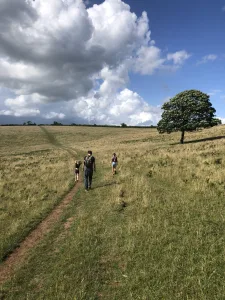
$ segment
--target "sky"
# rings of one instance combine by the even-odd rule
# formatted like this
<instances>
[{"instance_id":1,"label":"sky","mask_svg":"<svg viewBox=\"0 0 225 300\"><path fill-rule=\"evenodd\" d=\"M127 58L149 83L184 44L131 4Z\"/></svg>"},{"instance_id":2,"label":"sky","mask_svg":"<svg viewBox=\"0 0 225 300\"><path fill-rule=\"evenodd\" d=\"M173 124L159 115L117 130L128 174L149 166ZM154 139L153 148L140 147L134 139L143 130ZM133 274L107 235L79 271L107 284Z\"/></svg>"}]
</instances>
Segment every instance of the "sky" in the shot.
<instances>
[{"instance_id":1,"label":"sky","mask_svg":"<svg viewBox=\"0 0 225 300\"><path fill-rule=\"evenodd\" d=\"M225 123L225 40L224 36L225 22L225 0L206 1L150 0L43 0L0 0L0 124L9 123L20 123L29 120L45 124L57 121L66 124L74 123L119 124L123 122L129 125L155 125L160 119L162 111L161 105L180 92L190 89L196 89L208 94L219 118Z\"/></svg>"}]
</instances>

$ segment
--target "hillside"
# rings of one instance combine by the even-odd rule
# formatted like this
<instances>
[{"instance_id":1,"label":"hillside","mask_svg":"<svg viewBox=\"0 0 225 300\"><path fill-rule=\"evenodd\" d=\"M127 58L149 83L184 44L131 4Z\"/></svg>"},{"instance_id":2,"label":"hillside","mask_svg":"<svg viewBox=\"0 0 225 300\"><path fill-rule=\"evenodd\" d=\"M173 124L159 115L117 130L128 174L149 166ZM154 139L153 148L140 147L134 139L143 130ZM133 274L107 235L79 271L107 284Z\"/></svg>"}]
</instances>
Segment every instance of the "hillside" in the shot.
<instances>
[{"instance_id":1,"label":"hillside","mask_svg":"<svg viewBox=\"0 0 225 300\"><path fill-rule=\"evenodd\" d=\"M0 151L0 198L1 224L5 231L1 236L1 260L5 260L7 256L24 238L63 198L73 186L73 164L75 159L81 159L90 148L96 159L97 169L93 182L93 189L86 194L82 185L59 219L37 246L31 249L25 263L19 266L14 276L2 286L2 299L123 299L224 299L225 292L224 277L224 232L225 154L224 150L225 138L225 126L220 126L186 135L184 145L178 144L180 134L160 135L153 129L64 127L0 127L1 146ZM117 153L119 162L117 175L112 176L110 160L113 152Z\"/></svg>"}]
</instances>

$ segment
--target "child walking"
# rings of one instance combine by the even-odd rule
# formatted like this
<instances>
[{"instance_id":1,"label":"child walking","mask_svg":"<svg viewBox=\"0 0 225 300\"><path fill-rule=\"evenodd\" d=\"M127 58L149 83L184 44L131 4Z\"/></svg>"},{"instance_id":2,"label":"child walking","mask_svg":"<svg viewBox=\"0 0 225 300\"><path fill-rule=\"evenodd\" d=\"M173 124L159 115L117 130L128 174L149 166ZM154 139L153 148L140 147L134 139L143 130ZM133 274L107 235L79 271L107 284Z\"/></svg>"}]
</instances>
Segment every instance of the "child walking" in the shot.
<instances>
[{"instance_id":1,"label":"child walking","mask_svg":"<svg viewBox=\"0 0 225 300\"><path fill-rule=\"evenodd\" d=\"M116 169L118 162L117 156L116 153L113 153L112 160L111 159L112 167L112 173L113 175L116 174Z\"/></svg>"},{"instance_id":2,"label":"child walking","mask_svg":"<svg viewBox=\"0 0 225 300\"><path fill-rule=\"evenodd\" d=\"M79 181L79 170L81 163L81 162L76 160L75 163L75 167L74 165L75 170L74 168L75 178L75 182L78 181Z\"/></svg>"}]
</instances>

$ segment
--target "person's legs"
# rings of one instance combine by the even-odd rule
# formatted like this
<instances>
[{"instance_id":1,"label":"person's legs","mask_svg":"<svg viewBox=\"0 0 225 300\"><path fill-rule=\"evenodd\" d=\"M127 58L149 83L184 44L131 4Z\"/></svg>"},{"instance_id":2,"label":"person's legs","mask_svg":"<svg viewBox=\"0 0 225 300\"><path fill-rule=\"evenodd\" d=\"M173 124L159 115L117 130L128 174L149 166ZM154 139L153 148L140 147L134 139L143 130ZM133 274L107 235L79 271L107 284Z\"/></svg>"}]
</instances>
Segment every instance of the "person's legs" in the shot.
<instances>
[{"instance_id":1,"label":"person's legs","mask_svg":"<svg viewBox=\"0 0 225 300\"><path fill-rule=\"evenodd\" d=\"M90 189L92 184L92 180L93 172L92 170L89 170L89 181L88 188Z\"/></svg>"},{"instance_id":2,"label":"person's legs","mask_svg":"<svg viewBox=\"0 0 225 300\"><path fill-rule=\"evenodd\" d=\"M114 174L116 174L116 163L114 166Z\"/></svg>"},{"instance_id":3,"label":"person's legs","mask_svg":"<svg viewBox=\"0 0 225 300\"><path fill-rule=\"evenodd\" d=\"M88 176L89 178L88 170L85 170L84 175L84 182L85 190L88 190Z\"/></svg>"},{"instance_id":4,"label":"person's legs","mask_svg":"<svg viewBox=\"0 0 225 300\"><path fill-rule=\"evenodd\" d=\"M75 170L75 183L78 179L77 178L77 170Z\"/></svg>"},{"instance_id":5,"label":"person's legs","mask_svg":"<svg viewBox=\"0 0 225 300\"><path fill-rule=\"evenodd\" d=\"M112 163L112 171L113 175L116 174L116 163Z\"/></svg>"},{"instance_id":6,"label":"person's legs","mask_svg":"<svg viewBox=\"0 0 225 300\"><path fill-rule=\"evenodd\" d=\"M114 176L115 172L115 163L112 163L112 173Z\"/></svg>"}]
</instances>

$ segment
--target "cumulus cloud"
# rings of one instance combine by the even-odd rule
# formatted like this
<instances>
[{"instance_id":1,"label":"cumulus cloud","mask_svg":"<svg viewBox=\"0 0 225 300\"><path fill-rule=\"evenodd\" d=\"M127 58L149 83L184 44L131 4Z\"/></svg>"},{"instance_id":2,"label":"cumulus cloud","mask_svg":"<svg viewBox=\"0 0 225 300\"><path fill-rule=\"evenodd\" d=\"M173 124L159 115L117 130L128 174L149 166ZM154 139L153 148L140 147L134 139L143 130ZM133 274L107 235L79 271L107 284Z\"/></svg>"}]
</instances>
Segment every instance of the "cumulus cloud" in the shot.
<instances>
[{"instance_id":1,"label":"cumulus cloud","mask_svg":"<svg viewBox=\"0 0 225 300\"><path fill-rule=\"evenodd\" d=\"M42 101L45 101L45 97L42 96L38 94L34 94L30 95L21 95L17 97L13 98L7 98L4 103L6 108L8 108L6 110L2 110L0 111L0 115L11 115L16 117L25 116L35 116L40 115L40 111L39 106Z\"/></svg>"},{"instance_id":2,"label":"cumulus cloud","mask_svg":"<svg viewBox=\"0 0 225 300\"><path fill-rule=\"evenodd\" d=\"M15 110L16 109L10 110L2 110L0 111L0 115L11 116L19 117L24 116L36 116L40 114L40 110L31 108L18 108Z\"/></svg>"},{"instance_id":3,"label":"cumulus cloud","mask_svg":"<svg viewBox=\"0 0 225 300\"><path fill-rule=\"evenodd\" d=\"M184 50L162 56L162 52L151 38L148 16L144 11L140 17L131 12L130 6L121 0L106 0L101 4L86 8L90 5L90 1L74 0L11 0L0 0L0 24L1 28L0 39L0 86L10 91L9 96L0 107L0 114L17 116L30 115L40 115L45 118L62 118L81 116L84 120L108 123L119 123L126 119L129 124L141 123L146 121L154 122L160 114L158 110L147 103L136 93L127 89L129 81L129 72L135 72L145 75L150 75L158 70L167 69L173 70L178 68L191 56Z\"/></svg>"},{"instance_id":4,"label":"cumulus cloud","mask_svg":"<svg viewBox=\"0 0 225 300\"><path fill-rule=\"evenodd\" d=\"M47 119L54 119L52 118L56 119L54 118L60 119L64 119L65 118L65 114L61 113L51 112L46 114L43 116Z\"/></svg>"},{"instance_id":5,"label":"cumulus cloud","mask_svg":"<svg viewBox=\"0 0 225 300\"><path fill-rule=\"evenodd\" d=\"M136 72L140 72L142 74L153 74L155 71L156 70L161 68L164 64L166 60L166 59L161 57L161 50L158 48L154 46L149 46L151 47L145 46L144 46L140 48L137 53L137 57L135 65L135 68Z\"/></svg>"},{"instance_id":6,"label":"cumulus cloud","mask_svg":"<svg viewBox=\"0 0 225 300\"><path fill-rule=\"evenodd\" d=\"M191 55L186 52L187 51L181 50L183 51L178 51L174 53L170 53L167 55L167 59L168 61L172 60L173 61L175 65L182 65Z\"/></svg>"},{"instance_id":7,"label":"cumulus cloud","mask_svg":"<svg viewBox=\"0 0 225 300\"><path fill-rule=\"evenodd\" d=\"M144 101L142 97L136 93L128 89L124 89L119 93L117 93L113 99L108 95L100 97L96 99L95 95L89 95L89 97L85 98L78 99L78 101L71 101L70 104L71 105L70 110L79 116L86 119L90 122L95 123L97 120L104 124L119 124L122 122L133 125L140 123L149 122L149 124L158 122L160 118L161 114L161 109L158 107L151 107L148 103Z\"/></svg>"},{"instance_id":8,"label":"cumulus cloud","mask_svg":"<svg viewBox=\"0 0 225 300\"><path fill-rule=\"evenodd\" d=\"M151 46L144 46L140 48L137 52L137 58L135 62L135 69L138 73L146 75L150 75L154 73L155 71L160 70L176 70L192 55L188 54L185 50L174 52L176 53L170 53L165 57L162 56L162 51L157 47L153 45L149 45ZM173 64L168 64L171 60Z\"/></svg>"},{"instance_id":9,"label":"cumulus cloud","mask_svg":"<svg viewBox=\"0 0 225 300\"><path fill-rule=\"evenodd\" d=\"M204 64L208 62L212 62L216 60L218 57L218 56L214 54L211 54L204 56L201 60L196 63L199 64Z\"/></svg>"}]
</instances>

